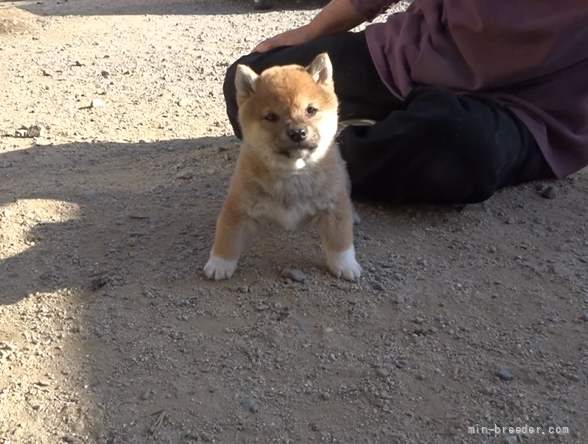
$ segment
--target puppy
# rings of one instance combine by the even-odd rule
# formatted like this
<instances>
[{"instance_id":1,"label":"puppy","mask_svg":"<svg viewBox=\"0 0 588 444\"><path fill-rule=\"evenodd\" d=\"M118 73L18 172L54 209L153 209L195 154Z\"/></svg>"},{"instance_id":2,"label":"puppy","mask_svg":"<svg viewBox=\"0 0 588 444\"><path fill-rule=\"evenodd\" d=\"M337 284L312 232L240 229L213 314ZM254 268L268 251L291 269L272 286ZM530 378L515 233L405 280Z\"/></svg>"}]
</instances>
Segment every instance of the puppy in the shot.
<instances>
[{"instance_id":1,"label":"puppy","mask_svg":"<svg viewBox=\"0 0 588 444\"><path fill-rule=\"evenodd\" d=\"M313 225L321 236L329 271L337 277L354 280L360 277L361 268L356 261L353 243L354 211L349 197L350 184L344 163L334 142L337 126L338 101L334 91L331 61L326 53L317 56L307 68L295 65L268 68L259 75L246 66L238 65L236 73L236 84L239 118L244 140L227 196L217 221L215 241L204 271L208 278L218 280L230 278L235 271L245 238L259 224L274 223L288 230L292 230L309 224Z\"/></svg>"}]
</instances>

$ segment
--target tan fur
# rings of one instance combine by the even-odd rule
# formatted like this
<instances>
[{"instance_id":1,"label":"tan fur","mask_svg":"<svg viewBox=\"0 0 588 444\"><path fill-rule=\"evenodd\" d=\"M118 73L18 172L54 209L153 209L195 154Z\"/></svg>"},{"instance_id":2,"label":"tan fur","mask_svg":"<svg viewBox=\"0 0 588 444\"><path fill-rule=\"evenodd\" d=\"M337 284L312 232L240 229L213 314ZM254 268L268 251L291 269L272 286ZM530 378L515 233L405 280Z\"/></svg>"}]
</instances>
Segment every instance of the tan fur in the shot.
<instances>
[{"instance_id":1,"label":"tan fur","mask_svg":"<svg viewBox=\"0 0 588 444\"><path fill-rule=\"evenodd\" d=\"M349 195L349 181L344 163L333 141L337 128L337 101L332 81L332 69L327 54L321 54L306 68L294 65L267 69L259 76L247 67L239 65L236 80L239 117L244 140L226 199L218 219L215 241L205 271L207 277L218 280L231 277L236 268L243 243L248 233L259 224L274 223L289 231L311 223L320 234L327 257L328 268L336 276L351 280L358 278L361 270L354 257L353 242L353 210ZM302 130L306 135L301 141L291 134Z\"/></svg>"}]
</instances>

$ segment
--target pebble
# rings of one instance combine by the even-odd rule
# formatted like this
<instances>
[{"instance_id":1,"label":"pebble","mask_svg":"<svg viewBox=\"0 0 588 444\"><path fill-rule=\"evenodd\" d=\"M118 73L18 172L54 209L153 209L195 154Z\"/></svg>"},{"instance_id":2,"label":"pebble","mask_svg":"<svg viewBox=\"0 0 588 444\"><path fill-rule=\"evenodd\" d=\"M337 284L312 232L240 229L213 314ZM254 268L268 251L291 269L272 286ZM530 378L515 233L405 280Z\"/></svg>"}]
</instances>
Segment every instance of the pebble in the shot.
<instances>
[{"instance_id":1,"label":"pebble","mask_svg":"<svg viewBox=\"0 0 588 444\"><path fill-rule=\"evenodd\" d=\"M390 373L388 369L382 367L378 367L380 368L377 368L376 372L379 376L384 377L388 377Z\"/></svg>"},{"instance_id":2,"label":"pebble","mask_svg":"<svg viewBox=\"0 0 588 444\"><path fill-rule=\"evenodd\" d=\"M305 321L301 320L296 320L295 323L298 328L303 331L306 331L308 327Z\"/></svg>"},{"instance_id":3,"label":"pebble","mask_svg":"<svg viewBox=\"0 0 588 444\"><path fill-rule=\"evenodd\" d=\"M175 175L176 179L180 179L187 180L192 178L193 177L193 173L189 171L181 171L183 172L179 172L176 176Z\"/></svg>"},{"instance_id":4,"label":"pebble","mask_svg":"<svg viewBox=\"0 0 588 444\"><path fill-rule=\"evenodd\" d=\"M480 390L481 393L485 395L492 395L494 394L494 390L490 387L486 386L487 387L482 387Z\"/></svg>"},{"instance_id":5,"label":"pebble","mask_svg":"<svg viewBox=\"0 0 588 444\"><path fill-rule=\"evenodd\" d=\"M391 302L398 305L404 304L406 301L405 297L401 295L396 295L391 298Z\"/></svg>"},{"instance_id":6,"label":"pebble","mask_svg":"<svg viewBox=\"0 0 588 444\"><path fill-rule=\"evenodd\" d=\"M83 193L83 194L85 198L91 200L96 199L99 195L98 191L94 190L88 190Z\"/></svg>"},{"instance_id":7,"label":"pebble","mask_svg":"<svg viewBox=\"0 0 588 444\"><path fill-rule=\"evenodd\" d=\"M553 199L557 196L558 190L556 187L550 186L548 187L546 187L541 193L542 196L549 199Z\"/></svg>"},{"instance_id":8,"label":"pebble","mask_svg":"<svg viewBox=\"0 0 588 444\"><path fill-rule=\"evenodd\" d=\"M199 435L203 442L213 442L214 440L214 439L213 435L203 431L200 431Z\"/></svg>"},{"instance_id":9,"label":"pebble","mask_svg":"<svg viewBox=\"0 0 588 444\"><path fill-rule=\"evenodd\" d=\"M39 137L43 136L45 129L43 125L37 124L33 124L27 128L28 137Z\"/></svg>"},{"instance_id":10,"label":"pebble","mask_svg":"<svg viewBox=\"0 0 588 444\"><path fill-rule=\"evenodd\" d=\"M92 108L96 108L103 107L106 105L99 99L93 99L90 106Z\"/></svg>"},{"instance_id":11,"label":"pebble","mask_svg":"<svg viewBox=\"0 0 588 444\"><path fill-rule=\"evenodd\" d=\"M257 404L256 400L253 398L248 398L243 401L242 405L253 413L257 413L259 411L259 407Z\"/></svg>"},{"instance_id":12,"label":"pebble","mask_svg":"<svg viewBox=\"0 0 588 444\"><path fill-rule=\"evenodd\" d=\"M388 392L386 390L382 390L380 394L380 398L389 400L393 399L392 395Z\"/></svg>"},{"instance_id":13,"label":"pebble","mask_svg":"<svg viewBox=\"0 0 588 444\"><path fill-rule=\"evenodd\" d=\"M517 442L517 438L516 436L508 435L510 436L505 436L503 441L504 443L505 444L516 444Z\"/></svg>"},{"instance_id":14,"label":"pebble","mask_svg":"<svg viewBox=\"0 0 588 444\"><path fill-rule=\"evenodd\" d=\"M500 379L507 381L514 379L514 376L510 371L503 367L500 367L496 374Z\"/></svg>"},{"instance_id":15,"label":"pebble","mask_svg":"<svg viewBox=\"0 0 588 444\"><path fill-rule=\"evenodd\" d=\"M141 395L141 399L144 400L148 400L151 394L151 389L148 389Z\"/></svg>"},{"instance_id":16,"label":"pebble","mask_svg":"<svg viewBox=\"0 0 588 444\"><path fill-rule=\"evenodd\" d=\"M588 312L587 312L582 315L582 320L588 322Z\"/></svg>"},{"instance_id":17,"label":"pebble","mask_svg":"<svg viewBox=\"0 0 588 444\"><path fill-rule=\"evenodd\" d=\"M177 102L178 106L182 107L188 107L186 106L190 105L190 100L186 98L183 98Z\"/></svg>"},{"instance_id":18,"label":"pebble","mask_svg":"<svg viewBox=\"0 0 588 444\"><path fill-rule=\"evenodd\" d=\"M373 285L373 289L379 291L386 291L387 289L385 285L381 283L378 282Z\"/></svg>"},{"instance_id":19,"label":"pebble","mask_svg":"<svg viewBox=\"0 0 588 444\"><path fill-rule=\"evenodd\" d=\"M296 269L284 269L280 274L281 277L288 278L296 282L300 282L302 283L306 281L307 279L306 275L301 271Z\"/></svg>"},{"instance_id":20,"label":"pebble","mask_svg":"<svg viewBox=\"0 0 588 444\"><path fill-rule=\"evenodd\" d=\"M101 75L105 78L109 78L111 75L110 71L106 70L102 70L101 73Z\"/></svg>"},{"instance_id":21,"label":"pebble","mask_svg":"<svg viewBox=\"0 0 588 444\"><path fill-rule=\"evenodd\" d=\"M426 321L424 318L420 317L417 317L412 321L416 324L421 325L427 322Z\"/></svg>"},{"instance_id":22,"label":"pebble","mask_svg":"<svg viewBox=\"0 0 588 444\"><path fill-rule=\"evenodd\" d=\"M323 397L321 398L325 400L329 400L331 399L331 395L327 392L323 392L321 396Z\"/></svg>"}]
</instances>

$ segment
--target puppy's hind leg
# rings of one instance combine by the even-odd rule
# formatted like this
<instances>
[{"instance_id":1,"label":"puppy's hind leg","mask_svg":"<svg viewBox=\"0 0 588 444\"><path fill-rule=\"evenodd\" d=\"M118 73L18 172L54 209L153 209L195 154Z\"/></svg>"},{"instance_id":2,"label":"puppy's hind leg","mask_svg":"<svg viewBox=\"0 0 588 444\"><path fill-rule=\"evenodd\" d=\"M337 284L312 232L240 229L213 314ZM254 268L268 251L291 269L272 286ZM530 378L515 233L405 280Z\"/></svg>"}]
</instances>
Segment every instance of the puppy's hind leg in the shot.
<instances>
[{"instance_id":1,"label":"puppy's hind leg","mask_svg":"<svg viewBox=\"0 0 588 444\"><path fill-rule=\"evenodd\" d=\"M347 195L342 194L338 200L336 208L332 210L323 212L320 216L315 226L322 239L327 258L327 267L332 274L347 280L353 280L358 279L361 275L361 268L355 258L355 254L353 242L353 226L354 220L352 207Z\"/></svg>"},{"instance_id":2,"label":"puppy's hind leg","mask_svg":"<svg viewBox=\"0 0 588 444\"><path fill-rule=\"evenodd\" d=\"M233 205L229 196L225 203L218 218L214 244L211 251L209 260L204 268L205 275L210 279L221 280L230 278L234 273L237 267L238 260L246 237L253 223L245 213Z\"/></svg>"}]
</instances>

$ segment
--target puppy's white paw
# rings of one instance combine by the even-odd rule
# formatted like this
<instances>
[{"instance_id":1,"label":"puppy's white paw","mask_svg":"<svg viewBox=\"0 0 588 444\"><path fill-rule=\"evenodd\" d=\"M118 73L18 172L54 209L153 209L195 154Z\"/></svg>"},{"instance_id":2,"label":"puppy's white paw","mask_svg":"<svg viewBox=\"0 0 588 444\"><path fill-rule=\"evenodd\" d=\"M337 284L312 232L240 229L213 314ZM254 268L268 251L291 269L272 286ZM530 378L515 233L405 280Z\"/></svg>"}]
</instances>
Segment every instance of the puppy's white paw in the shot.
<instances>
[{"instance_id":1,"label":"puppy's white paw","mask_svg":"<svg viewBox=\"0 0 588 444\"><path fill-rule=\"evenodd\" d=\"M361 266L356 262L353 244L350 248L342 252L327 252L327 266L331 273L337 277L352 281L358 279L361 275Z\"/></svg>"},{"instance_id":2,"label":"puppy's white paw","mask_svg":"<svg viewBox=\"0 0 588 444\"><path fill-rule=\"evenodd\" d=\"M204 272L206 276L210 279L218 280L229 279L234 273L237 267L237 260L227 260L217 256L211 256L204 268Z\"/></svg>"}]
</instances>

